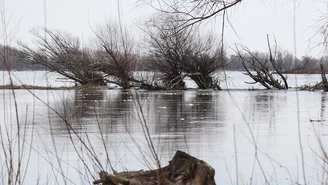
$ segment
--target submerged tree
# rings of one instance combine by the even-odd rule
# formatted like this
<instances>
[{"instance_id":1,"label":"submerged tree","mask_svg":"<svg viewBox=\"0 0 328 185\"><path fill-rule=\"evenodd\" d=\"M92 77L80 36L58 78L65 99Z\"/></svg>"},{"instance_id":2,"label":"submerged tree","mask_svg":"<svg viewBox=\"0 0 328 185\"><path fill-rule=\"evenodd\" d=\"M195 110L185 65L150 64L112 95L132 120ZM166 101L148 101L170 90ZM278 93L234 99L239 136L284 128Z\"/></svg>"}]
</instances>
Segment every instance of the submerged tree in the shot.
<instances>
[{"instance_id":1,"label":"submerged tree","mask_svg":"<svg viewBox=\"0 0 328 185\"><path fill-rule=\"evenodd\" d=\"M133 71L134 71L137 59L135 49L134 42L127 32L128 31L120 26L121 25L111 23L107 23L105 26L101 27L95 31L96 38L95 42L98 52L97 51L99 61L96 65L98 69L106 74L109 78L109 82L116 84L120 86L125 89L130 88L130 81L136 81L133 77Z\"/></svg>"},{"instance_id":2,"label":"submerged tree","mask_svg":"<svg viewBox=\"0 0 328 185\"><path fill-rule=\"evenodd\" d=\"M58 73L72 80L81 85L106 85L105 80L103 74L99 72L93 67L96 59L94 53L90 50L85 49L81 49L80 43L78 38L73 37L66 33L44 29L45 36L39 32L35 30L32 33L36 38L34 42L34 48L21 43L21 50L25 59L26 59L33 64L38 64L44 66L50 70Z\"/></svg>"},{"instance_id":3,"label":"submerged tree","mask_svg":"<svg viewBox=\"0 0 328 185\"><path fill-rule=\"evenodd\" d=\"M254 84L259 83L268 89L274 88L281 89L288 89L288 85L286 77L282 74L281 70L277 67L276 58L276 48L273 52L270 45L269 39L267 36L267 40L269 51L269 53L266 59L262 60L253 53L247 48L244 47L243 50L248 55L244 56L238 48L237 46L237 53L240 58L242 62L242 64L246 72L243 74L245 74L251 77L254 81L255 82L249 82Z\"/></svg>"},{"instance_id":4,"label":"submerged tree","mask_svg":"<svg viewBox=\"0 0 328 185\"><path fill-rule=\"evenodd\" d=\"M220 42L218 42L212 34L207 34L209 35L203 37L196 35L192 38L191 45L192 45L190 59L181 65L183 70L188 73L200 73L197 75L193 75L189 77L197 84L200 89L221 89L219 85L219 80L216 75L217 71L227 65L227 61L225 53Z\"/></svg>"},{"instance_id":5,"label":"submerged tree","mask_svg":"<svg viewBox=\"0 0 328 185\"><path fill-rule=\"evenodd\" d=\"M174 17L164 17L155 21L151 21L147 31L146 32L149 37L148 43L149 51L150 55L149 60L151 60L149 64L149 69L162 74L161 78L166 88L181 89L185 87L183 80L184 75L181 66L182 63L189 58L189 49L191 41L190 36L190 30L184 30L178 33L176 22Z\"/></svg>"},{"instance_id":6,"label":"submerged tree","mask_svg":"<svg viewBox=\"0 0 328 185\"><path fill-rule=\"evenodd\" d=\"M151 62L149 64L150 69L162 74L162 80L167 88L176 89L181 89L185 87L183 79L188 76L198 85L198 87L203 89L212 88L220 89L217 82L214 78L214 74L224 62L224 53L221 52L220 44L217 44L211 35L205 38L200 37L195 30L190 28L182 30L179 29L178 21L179 17L173 16L162 16L161 18L151 22L151 24L146 32L149 36L149 41L148 41L150 57ZM219 47L215 47L216 44Z\"/></svg>"}]
</instances>

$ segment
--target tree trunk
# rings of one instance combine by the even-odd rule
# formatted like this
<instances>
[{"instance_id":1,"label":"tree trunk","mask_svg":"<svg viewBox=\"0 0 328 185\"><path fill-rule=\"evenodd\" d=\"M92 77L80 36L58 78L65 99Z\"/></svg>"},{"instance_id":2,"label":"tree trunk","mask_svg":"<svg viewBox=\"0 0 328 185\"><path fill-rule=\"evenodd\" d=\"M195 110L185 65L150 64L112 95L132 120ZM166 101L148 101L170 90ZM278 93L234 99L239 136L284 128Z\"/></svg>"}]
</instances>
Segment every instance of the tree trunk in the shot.
<instances>
[{"instance_id":1,"label":"tree trunk","mask_svg":"<svg viewBox=\"0 0 328 185\"><path fill-rule=\"evenodd\" d=\"M169 165L160 169L147 171L143 171L123 172L113 175L109 174L106 172L100 172L100 180L95 181L94 184L111 185L163 185L214 185L216 184L214 179L215 171L212 167L203 161L196 158L186 153L181 151L177 151L175 155L169 163Z\"/></svg>"},{"instance_id":2,"label":"tree trunk","mask_svg":"<svg viewBox=\"0 0 328 185\"><path fill-rule=\"evenodd\" d=\"M323 64L320 64L321 72L323 87L325 92L327 92L328 90L328 84L324 69Z\"/></svg>"}]
</instances>

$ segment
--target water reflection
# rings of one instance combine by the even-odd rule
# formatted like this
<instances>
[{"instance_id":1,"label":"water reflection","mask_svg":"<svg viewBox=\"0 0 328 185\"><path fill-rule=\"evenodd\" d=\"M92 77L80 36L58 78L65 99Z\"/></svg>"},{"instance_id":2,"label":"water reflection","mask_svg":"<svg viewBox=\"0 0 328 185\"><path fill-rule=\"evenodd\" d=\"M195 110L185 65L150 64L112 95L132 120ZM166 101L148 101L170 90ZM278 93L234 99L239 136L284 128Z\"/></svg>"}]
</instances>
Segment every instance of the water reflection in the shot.
<instances>
[{"instance_id":1,"label":"water reflection","mask_svg":"<svg viewBox=\"0 0 328 185\"><path fill-rule=\"evenodd\" d=\"M133 112L133 103L132 99L133 99L132 95L128 92L121 92L117 91L111 92L106 92L106 98L103 100L102 105L99 109L100 114L99 119L100 117L100 123L107 133L122 133L120 132L126 133L128 128L130 133L138 132L138 124L135 123L135 118Z\"/></svg>"},{"instance_id":2,"label":"water reflection","mask_svg":"<svg viewBox=\"0 0 328 185\"><path fill-rule=\"evenodd\" d=\"M103 100L104 98L104 91L100 90L78 89L80 90L74 90L75 95L74 96L73 106L71 111L75 111L74 112L76 118L89 117L94 117L96 112L95 113L95 108L98 107L99 107L99 102ZM69 101L69 100L70 99L66 100Z\"/></svg>"},{"instance_id":3,"label":"water reflection","mask_svg":"<svg viewBox=\"0 0 328 185\"><path fill-rule=\"evenodd\" d=\"M263 184L264 180L258 165L254 166L254 142L258 144L259 151L258 156L265 174L277 184L292 184L286 172L281 166L286 167L294 178L296 184L300 173L301 160L299 136L299 129L303 143L305 167L307 174L308 184L321 184L316 177L322 175L322 164L318 164L316 156L322 151L318 149L317 136L313 133L313 129L317 130L324 146L328 146L327 108L328 104L328 94L317 91L312 92L289 89L288 91L274 90L258 90L250 91L244 90L218 91L174 91L138 92L140 100L156 150L160 152L162 164L166 164L177 149L186 151L212 165L216 171L216 179L219 184L238 184L229 180L236 176L234 142L236 142L238 154L240 182L250 185L249 178L254 179L253 184ZM131 93L117 90L85 90L55 91L33 90L37 97L43 100L58 112L56 113L50 109L25 90L15 90L17 101L19 116L22 122L26 120L28 126L33 125L34 133L28 131L27 135L33 135L33 141L28 139L24 141L27 147L32 146L30 166L26 175L27 184L45 184L53 179L58 180L58 184L63 184L57 176L57 171L51 171L58 166L57 160L59 155L62 164L66 164L63 169L65 173L75 184L82 180L78 171L83 171L83 165L77 154L83 154L91 169L93 164L83 146L80 153L76 152L68 135L65 119L79 135L83 135L82 140L89 142L102 164L107 164L107 160L104 154L104 147L100 137L99 127L103 131L114 167L118 172L124 169L121 165L131 170L147 169L148 166L142 164L138 160L144 160L135 143L141 144L141 149L149 156L142 132L136 112L136 107ZM0 93L0 101L3 107L0 111L0 126L12 122L15 126L15 106L10 95L12 91L4 90ZM237 79L235 88L242 89L250 88L243 83L244 75ZM252 141L249 130L253 131L256 141ZM73 137L76 147L82 143ZM298 84L304 84L307 80L302 77ZM236 129L236 141L233 136L233 125ZM28 79L24 74L20 79ZM96 174L100 169L92 169ZM92 183L91 179L83 183ZM54 151L55 146L59 154ZM36 167L38 172L34 174ZM314 82L319 80L310 80Z\"/></svg>"},{"instance_id":4,"label":"water reflection","mask_svg":"<svg viewBox=\"0 0 328 185\"><path fill-rule=\"evenodd\" d=\"M160 151L167 154L168 150L172 152L178 149L188 150L188 143L192 143L192 145L196 145L199 149L208 147L208 145L204 145L204 143L213 144L213 142L209 142L209 140L215 141L220 138L220 134L211 134L218 131L210 128L217 128L224 127L225 123L225 117L227 109L225 104L221 94L226 94L226 92L196 91L174 91L172 92L156 92L158 93L144 92L140 93L140 97L151 131L156 137Z\"/></svg>"},{"instance_id":5,"label":"water reflection","mask_svg":"<svg viewBox=\"0 0 328 185\"><path fill-rule=\"evenodd\" d=\"M252 112L252 119L260 119L256 121L259 121L268 124L274 129L276 122L277 115L286 109L286 93L283 91L279 91L279 93L276 91L256 91L251 93L252 101L251 99L252 104L252 108L250 109ZM254 122L255 120L251 121Z\"/></svg>"},{"instance_id":6,"label":"water reflection","mask_svg":"<svg viewBox=\"0 0 328 185\"><path fill-rule=\"evenodd\" d=\"M173 151L180 149L188 150L188 144L191 143L196 148L207 150L207 147L211 147L216 145L218 141L224 140L226 135L232 135L232 125L244 122L242 117L236 107L231 98L232 96L244 102L239 102L239 106L243 107L243 113L251 124L253 131L266 130L268 136L273 135L277 132L276 127L277 119L286 109L287 94L282 91L255 91L233 92L233 96L226 91L163 91L155 92L139 91L138 95L142 108L150 133L156 141L157 145L162 152ZM65 100L59 99L57 103L61 105L61 112L71 125L74 130L79 133L84 132L93 133L97 135L100 131L109 135L115 135L117 141L122 135L131 134L142 134L143 132L137 112L138 107L135 100L135 94L128 92L116 90L83 90L72 91L71 95L67 96ZM61 133L67 133L67 127L61 119L53 119L52 122L58 126L54 127Z\"/></svg>"},{"instance_id":7,"label":"water reflection","mask_svg":"<svg viewBox=\"0 0 328 185\"><path fill-rule=\"evenodd\" d=\"M254 114L256 114L251 118L254 119L258 119L262 122L266 124L269 124L272 129L271 132L275 132L275 127L276 119L275 121L276 113L276 107L277 109L276 102L276 98L274 93L270 93L269 91L265 91L263 92L259 92L255 93L254 98L255 99L253 105ZM255 120L251 121L254 123Z\"/></svg>"},{"instance_id":8,"label":"water reflection","mask_svg":"<svg viewBox=\"0 0 328 185\"><path fill-rule=\"evenodd\" d=\"M254 156L254 150L249 130L245 123L250 123L252 131L255 135L259 146L267 148L267 151L273 153L272 157L289 164L290 158L280 157L274 154L284 152L287 146L297 155L298 148L296 131L297 129L295 109L295 92L275 91L238 91L234 92L220 91L161 91L155 92L139 91L138 95L155 147L165 164L176 150L183 150L205 160L209 158L211 163L217 170L221 170L217 178L222 179L226 178L221 166L217 164L217 160L233 160L234 150L233 132L232 128L235 124L237 131L237 139L239 155L242 164L247 167L253 165L249 163ZM115 153L110 156L119 156L119 160L125 161L129 167L136 165L134 154L139 153L138 144L142 150L147 151L147 147L137 114L138 107L135 101L136 97L133 93L113 90L78 90L71 93L74 97L67 96L66 103L66 114L69 120L75 120L73 127L79 132L89 132L94 139L93 143L97 149L97 146L103 146L99 140L99 128L106 136L106 142ZM328 95L323 94L320 98L316 97L315 101L322 101L321 111L324 115ZM304 92L300 96L302 108L310 102L304 97L308 95ZM273 168L270 162L265 162L267 170ZM61 126L62 132L66 130L66 126ZM62 121L56 124L63 125ZM242 112L238 111L240 106ZM58 103L63 101L58 99Z\"/></svg>"},{"instance_id":9,"label":"water reflection","mask_svg":"<svg viewBox=\"0 0 328 185\"><path fill-rule=\"evenodd\" d=\"M185 119L183 104L183 95L180 91L175 93L170 93L156 94L152 95L151 100L153 103L152 109L155 110L149 115L151 115L155 116L152 118L151 117L149 122L155 126L155 134L159 134L163 132L184 132L185 130L184 117Z\"/></svg>"},{"instance_id":10,"label":"water reflection","mask_svg":"<svg viewBox=\"0 0 328 185\"><path fill-rule=\"evenodd\" d=\"M165 92L161 93L145 92L138 93L143 111L151 130L154 134L187 132L190 129L197 129L211 124L215 126L223 127L226 113L225 105L220 92L184 91L178 91L174 92ZM136 116L138 107L131 92L127 92L104 90L89 90L83 89L81 90L75 90L73 96L75 97L67 96L65 100L60 99L56 103L57 111L64 117L76 124L91 125L99 122L105 128L107 132L125 132L128 127L130 132L137 132L140 119Z\"/></svg>"},{"instance_id":11,"label":"water reflection","mask_svg":"<svg viewBox=\"0 0 328 185\"><path fill-rule=\"evenodd\" d=\"M234 125L236 129L236 137L240 174L246 178L251 177L253 173L254 147L247 124L251 125L251 129L256 137L256 141L261 151L258 154L266 174L277 172L278 180L285 179L286 173L278 166L273 166L272 161L274 160L287 167L295 175L298 171L299 162L294 159L300 158L299 150L298 129L300 128L304 144L304 151L307 171L312 172L316 165L313 161L313 147L316 143L313 138L311 119L320 120L327 120L327 107L328 97L327 93L299 91L299 100L297 100L295 91L268 91L177 91L137 92L139 97L155 148L159 153L164 165L170 159L176 150L184 150L195 156L204 160L215 168L217 181L226 184L230 183L226 168L233 173L235 156L233 130ZM58 147L58 151L71 160L70 164L78 169L78 157L69 140L65 119L69 122L76 133L86 136L82 140L89 141L102 163L107 164L104 155L104 147L100 137L99 126L104 134L115 168L120 172L120 162L124 162L125 167L132 170L144 169L148 167L139 163L135 158L143 159L135 143L140 144L142 150L149 155L145 142L136 112L137 108L134 101L134 94L117 90L84 90L69 91L35 91L41 99L48 100L50 105L57 111L59 115L48 109L46 105L33 101L33 97L28 97L24 91L15 91L19 101L19 110L24 112L26 104L35 103L35 128L38 132L35 137L34 148L41 148L47 146L46 150L51 150L54 142ZM328 143L326 125L321 123L316 126L322 133L323 143ZM53 132L48 131L46 122L49 118ZM40 160L37 154L33 155L35 161ZM56 134L55 142L52 141L52 133ZM260 179L257 183L261 185L261 176L253 176ZM299 101L299 113L297 109L297 101ZM49 159L56 161L56 157Z\"/></svg>"},{"instance_id":12,"label":"water reflection","mask_svg":"<svg viewBox=\"0 0 328 185\"><path fill-rule=\"evenodd\" d=\"M227 123L227 114L231 105L227 105L227 100L228 96L227 92L213 91L164 91L162 92L138 92L138 96L151 134L155 139L160 151L166 152L181 149L188 150L188 143L192 143L200 148L207 147L204 142L212 145L216 143L208 141L219 139L224 132L216 130L224 127ZM85 132L98 134L100 131L110 135L120 133L124 134L143 133L137 113L138 105L136 105L135 97L134 93L115 90L88 90L84 89L74 91L64 99L60 99L56 102L58 113L67 120L74 131L78 133ZM54 131L60 134L67 133L67 126L63 120L58 115L54 115L52 121L54 125Z\"/></svg>"},{"instance_id":13,"label":"water reflection","mask_svg":"<svg viewBox=\"0 0 328 185\"><path fill-rule=\"evenodd\" d=\"M320 115L321 117L321 121L325 121L327 120L326 117L326 109L328 96L326 92L323 92L321 98L321 111Z\"/></svg>"}]
</instances>

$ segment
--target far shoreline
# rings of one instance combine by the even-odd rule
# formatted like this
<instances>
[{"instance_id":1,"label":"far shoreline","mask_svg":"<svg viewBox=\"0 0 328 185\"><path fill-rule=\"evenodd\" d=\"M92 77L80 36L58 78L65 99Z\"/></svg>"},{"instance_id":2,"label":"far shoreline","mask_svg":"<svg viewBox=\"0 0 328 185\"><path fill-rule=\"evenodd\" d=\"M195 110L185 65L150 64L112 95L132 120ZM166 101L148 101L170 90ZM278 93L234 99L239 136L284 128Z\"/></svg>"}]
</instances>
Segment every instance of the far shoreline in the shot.
<instances>
[{"instance_id":1,"label":"far shoreline","mask_svg":"<svg viewBox=\"0 0 328 185\"><path fill-rule=\"evenodd\" d=\"M270 89L260 88L238 89L220 89L222 90L207 89L189 88L176 90L172 89L151 90L135 88L126 89L118 88L107 86L63 86L57 87L45 86L23 85L9 85L11 84L4 85L0 85L0 90L119 90L127 92L132 90L141 91L157 92L166 91L270 91L274 90L279 91L297 90L304 91L323 91L323 89L319 87L320 82L316 88L315 84L314 86L302 85L298 87L291 87L288 89L273 89L275 88Z\"/></svg>"}]
</instances>

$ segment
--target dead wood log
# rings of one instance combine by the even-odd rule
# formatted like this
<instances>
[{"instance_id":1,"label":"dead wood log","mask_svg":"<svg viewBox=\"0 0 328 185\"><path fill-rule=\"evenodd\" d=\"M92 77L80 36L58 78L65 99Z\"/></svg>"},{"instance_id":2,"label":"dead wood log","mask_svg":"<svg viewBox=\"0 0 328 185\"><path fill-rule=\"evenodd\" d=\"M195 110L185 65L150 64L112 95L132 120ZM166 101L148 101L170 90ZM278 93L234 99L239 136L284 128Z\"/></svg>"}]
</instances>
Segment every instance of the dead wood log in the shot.
<instances>
[{"instance_id":1,"label":"dead wood log","mask_svg":"<svg viewBox=\"0 0 328 185\"><path fill-rule=\"evenodd\" d=\"M108 174L107 172L100 172L100 180L94 181L94 184L111 185L214 185L216 184L214 179L215 171L212 167L205 162L194 157L186 153L181 151L177 151L168 166L159 169L147 171L142 171L122 172L115 175Z\"/></svg>"}]
</instances>

